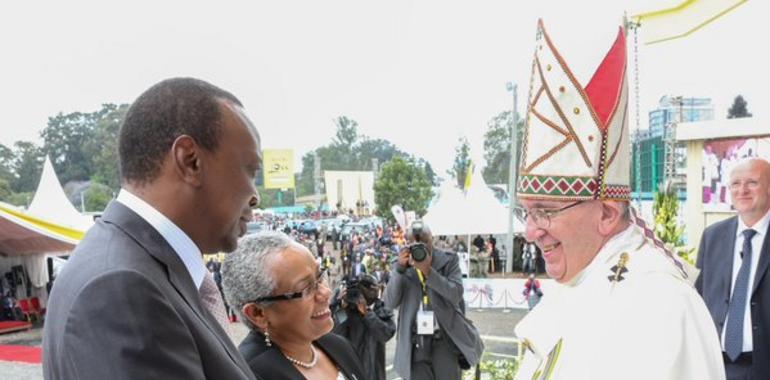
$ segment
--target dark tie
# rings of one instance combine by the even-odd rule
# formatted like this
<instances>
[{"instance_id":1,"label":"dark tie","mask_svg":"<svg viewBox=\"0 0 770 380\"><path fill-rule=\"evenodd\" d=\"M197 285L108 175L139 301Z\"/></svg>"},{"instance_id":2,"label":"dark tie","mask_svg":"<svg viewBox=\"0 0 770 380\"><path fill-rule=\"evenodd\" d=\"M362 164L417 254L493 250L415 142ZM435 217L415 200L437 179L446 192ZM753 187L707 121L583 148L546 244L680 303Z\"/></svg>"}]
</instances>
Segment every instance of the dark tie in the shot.
<instances>
[{"instance_id":1,"label":"dark tie","mask_svg":"<svg viewBox=\"0 0 770 380\"><path fill-rule=\"evenodd\" d=\"M751 229L743 230L744 241L742 251L742 262L734 285L732 297L729 304L727 323L725 334L725 351L728 357L734 362L742 352L743 342L743 331L745 307L749 289L749 279L752 257L752 247L751 240L757 231Z\"/></svg>"}]
</instances>

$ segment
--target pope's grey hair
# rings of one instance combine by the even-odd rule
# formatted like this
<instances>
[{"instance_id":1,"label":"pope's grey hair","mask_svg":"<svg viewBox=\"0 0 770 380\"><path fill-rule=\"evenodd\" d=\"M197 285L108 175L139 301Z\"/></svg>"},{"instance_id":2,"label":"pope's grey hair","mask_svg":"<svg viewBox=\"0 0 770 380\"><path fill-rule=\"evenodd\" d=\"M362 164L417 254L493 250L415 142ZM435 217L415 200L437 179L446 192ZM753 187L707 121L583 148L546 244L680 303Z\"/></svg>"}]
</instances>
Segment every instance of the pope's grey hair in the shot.
<instances>
[{"instance_id":1,"label":"pope's grey hair","mask_svg":"<svg viewBox=\"0 0 770 380\"><path fill-rule=\"evenodd\" d=\"M283 233L274 231L265 231L244 237L239 242L237 249L233 252L226 255L221 269L223 290L226 300L230 307L234 309L242 322L251 329L257 329L243 314L242 309L244 305L261 297L268 296L274 292L276 285L270 265L271 257L283 251L296 244L293 240ZM260 305L266 306L267 302Z\"/></svg>"}]
</instances>

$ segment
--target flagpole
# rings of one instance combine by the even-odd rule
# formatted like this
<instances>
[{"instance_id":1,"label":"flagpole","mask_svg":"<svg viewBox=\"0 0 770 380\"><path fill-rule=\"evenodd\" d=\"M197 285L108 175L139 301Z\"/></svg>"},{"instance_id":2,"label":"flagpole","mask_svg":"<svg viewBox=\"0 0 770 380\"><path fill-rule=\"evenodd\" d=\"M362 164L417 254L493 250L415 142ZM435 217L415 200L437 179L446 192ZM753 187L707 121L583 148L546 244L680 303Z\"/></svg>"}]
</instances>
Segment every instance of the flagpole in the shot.
<instances>
[{"instance_id":1,"label":"flagpole","mask_svg":"<svg viewBox=\"0 0 770 380\"><path fill-rule=\"evenodd\" d=\"M517 124L518 120L517 113L517 85L508 81L506 86L508 91L511 91L513 96L512 115L511 138L508 193L509 195L509 222L506 243L506 256L505 271L512 274L513 268L514 231L514 220L515 216L513 211L516 204L516 191L517 169L518 165L517 160Z\"/></svg>"}]
</instances>

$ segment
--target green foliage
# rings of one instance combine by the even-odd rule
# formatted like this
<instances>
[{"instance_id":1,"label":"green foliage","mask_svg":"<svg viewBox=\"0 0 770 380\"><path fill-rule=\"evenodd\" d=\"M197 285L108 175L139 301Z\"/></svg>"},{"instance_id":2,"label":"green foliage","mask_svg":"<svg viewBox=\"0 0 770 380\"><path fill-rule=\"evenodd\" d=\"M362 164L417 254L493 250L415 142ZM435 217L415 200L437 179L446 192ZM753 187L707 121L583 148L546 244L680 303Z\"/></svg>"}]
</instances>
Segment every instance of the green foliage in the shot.
<instances>
[{"instance_id":1,"label":"green foliage","mask_svg":"<svg viewBox=\"0 0 770 380\"><path fill-rule=\"evenodd\" d=\"M18 193L29 192L34 192L39 182L45 155L44 150L30 142L20 141L14 144L14 160L13 169L14 167L15 178L11 184L13 191Z\"/></svg>"},{"instance_id":2,"label":"green foliage","mask_svg":"<svg viewBox=\"0 0 770 380\"><path fill-rule=\"evenodd\" d=\"M290 190L286 191L282 191L279 189L265 189L264 186L258 186L258 191L260 195L260 208L264 209L273 207L286 206L290 206L295 204L294 191Z\"/></svg>"},{"instance_id":3,"label":"green foliage","mask_svg":"<svg viewBox=\"0 0 770 380\"><path fill-rule=\"evenodd\" d=\"M103 211L107 205L113 198L113 192L111 188L103 184L95 182L92 182L84 194L85 211Z\"/></svg>"},{"instance_id":4,"label":"green foliage","mask_svg":"<svg viewBox=\"0 0 770 380\"><path fill-rule=\"evenodd\" d=\"M466 137L460 137L458 140L458 144L455 148L455 157L453 166L447 173L450 177L455 179L457 184L461 188L463 188L465 183L468 167L471 163L470 154L470 148L469 143Z\"/></svg>"},{"instance_id":5,"label":"green foliage","mask_svg":"<svg viewBox=\"0 0 770 380\"><path fill-rule=\"evenodd\" d=\"M313 151L306 153L302 158L302 169L296 181L298 196L306 196L314 193L314 184L315 152L320 160L321 176L325 170L372 170L372 159L376 158L380 166L396 157L411 157L406 153L400 150L392 143L383 139L372 139L357 132L358 125L356 121L345 116L341 116L334 120L337 129L335 135L330 144L319 147ZM428 163L418 158L417 162L427 171L430 182L435 183L436 179L435 173Z\"/></svg>"},{"instance_id":6,"label":"green foliage","mask_svg":"<svg viewBox=\"0 0 770 380\"><path fill-rule=\"evenodd\" d=\"M12 189L8 180L4 178L0 178L0 201L8 202L8 200L14 193Z\"/></svg>"},{"instance_id":7,"label":"green foliage","mask_svg":"<svg viewBox=\"0 0 770 380\"><path fill-rule=\"evenodd\" d=\"M679 201L675 190L670 183L660 185L659 190L654 197L653 211L655 216L655 233L663 242L685 260L694 265L694 259L692 256L694 249L685 247L683 242L684 230L684 226L680 226L677 221L677 217L679 206Z\"/></svg>"},{"instance_id":8,"label":"green foliage","mask_svg":"<svg viewBox=\"0 0 770 380\"><path fill-rule=\"evenodd\" d=\"M401 205L405 211L415 211L420 217L425 214L429 201L433 198L432 187L424 168L420 166L412 160L396 157L383 165L374 187L375 201L379 215L391 222L395 222L390 210L393 205Z\"/></svg>"},{"instance_id":9,"label":"green foliage","mask_svg":"<svg viewBox=\"0 0 770 380\"><path fill-rule=\"evenodd\" d=\"M483 360L480 364L480 371L482 375L481 379L500 380L513 380L518 368L518 362L514 360ZM463 378L466 380L470 380L475 379L475 367L465 372Z\"/></svg>"},{"instance_id":10,"label":"green foliage","mask_svg":"<svg viewBox=\"0 0 770 380\"><path fill-rule=\"evenodd\" d=\"M15 156L13 150L9 148L2 144L0 144L0 180L4 180L9 186L15 180L14 167L14 162Z\"/></svg>"},{"instance_id":11,"label":"green foliage","mask_svg":"<svg viewBox=\"0 0 770 380\"><path fill-rule=\"evenodd\" d=\"M119 189L117 145L119 127L129 105L103 104L100 110L89 113L76 112L65 115L61 113L49 119L48 124L41 134L44 140L44 150L50 157L61 182L65 184L74 180L88 180L92 178L104 183L113 189Z\"/></svg>"},{"instance_id":12,"label":"green foliage","mask_svg":"<svg viewBox=\"0 0 770 380\"><path fill-rule=\"evenodd\" d=\"M28 207L32 200L34 195L33 192L24 192L18 193L14 192L10 194L8 198L3 201L13 205L23 207L25 208Z\"/></svg>"},{"instance_id":13,"label":"green foliage","mask_svg":"<svg viewBox=\"0 0 770 380\"><path fill-rule=\"evenodd\" d=\"M482 172L485 181L490 184L508 184L509 178L511 139L512 111L503 111L488 122L488 128L484 138L484 156L486 164ZM518 124L517 133L518 137L517 142L517 152L520 156L523 137L524 125L524 121L520 118Z\"/></svg>"},{"instance_id":14,"label":"green foliage","mask_svg":"<svg viewBox=\"0 0 770 380\"><path fill-rule=\"evenodd\" d=\"M733 104L731 106L728 111L727 119L737 118L752 117L752 113L748 112L746 100L741 96L743 95L738 95L734 100Z\"/></svg>"}]
</instances>

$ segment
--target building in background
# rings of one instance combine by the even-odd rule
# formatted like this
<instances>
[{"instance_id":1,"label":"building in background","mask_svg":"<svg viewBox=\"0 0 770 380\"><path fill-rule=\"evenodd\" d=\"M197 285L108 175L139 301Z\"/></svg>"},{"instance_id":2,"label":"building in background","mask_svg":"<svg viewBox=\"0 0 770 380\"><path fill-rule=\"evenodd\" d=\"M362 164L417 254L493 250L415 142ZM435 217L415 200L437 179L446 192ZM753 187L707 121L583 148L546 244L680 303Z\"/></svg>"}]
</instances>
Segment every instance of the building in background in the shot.
<instances>
[{"instance_id":1,"label":"building in background","mask_svg":"<svg viewBox=\"0 0 770 380\"><path fill-rule=\"evenodd\" d=\"M649 112L649 129L637 130L632 136L632 186L633 198L639 201L651 201L660 184L668 180L672 181L675 188L685 197L687 156L684 144L675 142L676 124L712 120L714 116L714 107L710 98L700 98L676 96L664 96L660 99L658 108Z\"/></svg>"}]
</instances>

